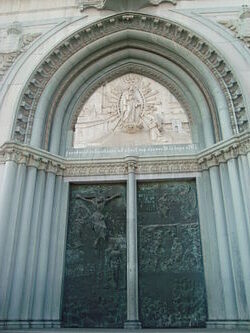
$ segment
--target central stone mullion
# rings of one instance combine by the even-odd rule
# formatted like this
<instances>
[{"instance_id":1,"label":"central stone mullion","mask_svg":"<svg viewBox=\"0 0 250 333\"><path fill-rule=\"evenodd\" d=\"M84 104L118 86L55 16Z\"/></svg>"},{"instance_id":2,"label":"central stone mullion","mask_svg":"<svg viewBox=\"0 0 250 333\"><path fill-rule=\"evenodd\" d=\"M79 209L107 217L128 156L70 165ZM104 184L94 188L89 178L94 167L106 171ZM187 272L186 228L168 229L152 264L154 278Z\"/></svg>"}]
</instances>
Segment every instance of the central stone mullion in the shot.
<instances>
[{"instance_id":1,"label":"central stone mullion","mask_svg":"<svg viewBox=\"0 0 250 333\"><path fill-rule=\"evenodd\" d=\"M141 324L139 320L138 297L138 257L137 234L137 194L136 173L135 175L136 167L136 159L128 159L128 168L127 191L127 320L124 325L125 328L136 329L141 329Z\"/></svg>"}]
</instances>

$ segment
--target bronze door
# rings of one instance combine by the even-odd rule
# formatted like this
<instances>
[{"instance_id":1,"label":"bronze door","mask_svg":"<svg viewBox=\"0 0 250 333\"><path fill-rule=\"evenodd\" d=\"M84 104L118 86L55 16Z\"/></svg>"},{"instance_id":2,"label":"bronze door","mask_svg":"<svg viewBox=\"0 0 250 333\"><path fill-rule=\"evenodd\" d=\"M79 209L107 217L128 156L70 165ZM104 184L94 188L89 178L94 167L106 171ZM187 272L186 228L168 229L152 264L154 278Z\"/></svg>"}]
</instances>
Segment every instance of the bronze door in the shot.
<instances>
[{"instance_id":1,"label":"bronze door","mask_svg":"<svg viewBox=\"0 0 250 333\"><path fill-rule=\"evenodd\" d=\"M69 212L68 235L66 246L65 278L64 283L63 306L63 327L109 328L115 328L122 327L126 319L126 201L126 191L125 184L105 184L101 185L71 185Z\"/></svg>"},{"instance_id":2,"label":"bronze door","mask_svg":"<svg viewBox=\"0 0 250 333\"><path fill-rule=\"evenodd\" d=\"M140 319L144 328L186 327L205 327L206 315L206 298L202 258L196 191L196 185L194 181L170 181L168 182L161 182L139 183L137 199L138 205L138 233L139 255L139 299Z\"/></svg>"}]
</instances>

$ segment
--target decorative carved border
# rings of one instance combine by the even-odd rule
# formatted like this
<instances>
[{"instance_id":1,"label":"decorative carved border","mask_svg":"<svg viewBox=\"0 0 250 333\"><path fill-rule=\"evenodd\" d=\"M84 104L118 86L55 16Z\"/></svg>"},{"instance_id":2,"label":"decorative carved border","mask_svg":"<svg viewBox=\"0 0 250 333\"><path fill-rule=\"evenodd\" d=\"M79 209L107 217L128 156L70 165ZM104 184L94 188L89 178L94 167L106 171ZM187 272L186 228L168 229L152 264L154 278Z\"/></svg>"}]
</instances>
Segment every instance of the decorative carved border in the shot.
<instances>
[{"instance_id":1,"label":"decorative carved border","mask_svg":"<svg viewBox=\"0 0 250 333\"><path fill-rule=\"evenodd\" d=\"M44 170L44 171L53 173L57 175L63 175L65 168L64 163L65 161L61 158L51 154L49 154L44 151L32 148L28 146L20 144L10 142L5 144L1 147L0 154L0 161L5 162L11 161L17 164L23 164L29 167L34 167L40 170Z\"/></svg>"},{"instance_id":2,"label":"decorative carved border","mask_svg":"<svg viewBox=\"0 0 250 333\"><path fill-rule=\"evenodd\" d=\"M202 152L198 157L198 163L201 170L206 170L214 166L218 166L222 163L226 163L229 160L237 157L243 155L247 155L250 151L250 134L249 132L244 135L236 137L223 143L223 142L219 145L211 148Z\"/></svg>"},{"instance_id":3,"label":"decorative carved border","mask_svg":"<svg viewBox=\"0 0 250 333\"><path fill-rule=\"evenodd\" d=\"M32 148L23 144L10 142L3 145L0 150L0 164L11 160L17 164L23 164L27 166L31 166L44 171L67 177L96 176L108 176L127 175L130 161L136 162L136 174L155 174L199 172L226 162L231 159L250 153L250 132L242 134L238 135L231 139L217 144L210 148L200 152L200 153L187 156L155 157L127 157L116 159L82 160L76 160L60 157L39 149Z\"/></svg>"},{"instance_id":4,"label":"decorative carved border","mask_svg":"<svg viewBox=\"0 0 250 333\"><path fill-rule=\"evenodd\" d=\"M161 36L173 41L190 51L205 63L217 79L224 92L226 98L232 126L234 133L243 132L248 128L248 122L243 98L239 83L237 81L231 68L217 51L197 34L176 23L157 17L136 13L122 13L91 24L70 36L61 43L51 52L37 69L29 80L25 88L21 99L14 130L13 138L19 142L25 143L29 143L31 135L35 111L42 93L50 79L65 61L82 48L103 37L126 29L139 30Z\"/></svg>"}]
</instances>

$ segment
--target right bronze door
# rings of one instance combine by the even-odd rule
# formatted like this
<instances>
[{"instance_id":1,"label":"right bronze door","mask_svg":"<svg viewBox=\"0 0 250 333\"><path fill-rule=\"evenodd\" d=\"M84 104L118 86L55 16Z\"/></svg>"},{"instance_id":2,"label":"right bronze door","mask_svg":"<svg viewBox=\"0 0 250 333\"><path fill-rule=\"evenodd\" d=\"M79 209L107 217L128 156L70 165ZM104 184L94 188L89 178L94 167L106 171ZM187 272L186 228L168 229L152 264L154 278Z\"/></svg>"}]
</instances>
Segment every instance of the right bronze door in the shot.
<instances>
[{"instance_id":1,"label":"right bronze door","mask_svg":"<svg viewBox=\"0 0 250 333\"><path fill-rule=\"evenodd\" d=\"M148 328L185 327L204 327L207 316L206 296L203 269L196 187L195 180L185 181L151 182L138 184L138 230L139 252L139 295L140 317L143 327Z\"/></svg>"}]
</instances>

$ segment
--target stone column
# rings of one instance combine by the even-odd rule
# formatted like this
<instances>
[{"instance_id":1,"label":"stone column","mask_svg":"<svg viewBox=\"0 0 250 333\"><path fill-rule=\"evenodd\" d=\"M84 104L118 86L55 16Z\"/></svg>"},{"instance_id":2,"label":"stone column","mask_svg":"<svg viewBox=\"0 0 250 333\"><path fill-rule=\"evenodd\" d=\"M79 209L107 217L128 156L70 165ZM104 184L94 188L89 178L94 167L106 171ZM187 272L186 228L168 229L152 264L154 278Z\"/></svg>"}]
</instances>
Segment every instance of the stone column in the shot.
<instances>
[{"instance_id":1,"label":"stone column","mask_svg":"<svg viewBox=\"0 0 250 333\"><path fill-rule=\"evenodd\" d=\"M208 312L208 321L214 321L220 318L225 318L224 303L223 281L222 279L220 259L218 255L218 242L215 219L211 185L209 171L205 169L200 176L196 178L198 197L199 209L202 250L203 256L207 298Z\"/></svg>"},{"instance_id":2,"label":"stone column","mask_svg":"<svg viewBox=\"0 0 250 333\"><path fill-rule=\"evenodd\" d=\"M26 266L29 244L30 230L32 223L32 217L33 205L36 182L38 161L31 156L30 156L28 164L26 185L23 202L22 209L22 213L21 218L19 222L18 234L18 238L16 244L16 253L15 264L13 274L12 286L11 291L10 304L8 316L10 320L20 320L21 306L22 299L23 295L23 289L26 277Z\"/></svg>"},{"instance_id":3,"label":"stone column","mask_svg":"<svg viewBox=\"0 0 250 333\"><path fill-rule=\"evenodd\" d=\"M45 326L48 318L44 318L44 309L46 292L47 282L47 277L48 263L50 252L49 246L50 244L51 233L52 215L54 200L55 185L56 175L57 166L55 166L50 162L47 169L47 175L45 188L45 192L43 214L40 235L39 253L38 257L35 287L35 291L34 298L32 313L33 320L43 320L43 325Z\"/></svg>"},{"instance_id":4,"label":"stone column","mask_svg":"<svg viewBox=\"0 0 250 333\"><path fill-rule=\"evenodd\" d=\"M237 314L234 285L232 276L233 278L231 263L230 252L228 240L228 236L224 206L222 192L219 170L218 166L214 166L209 170L210 176L211 186L213 197L213 204L214 208L215 220L216 231L218 239L218 253L220 261L221 269L221 275L223 282L222 289L223 287L223 298L225 309L225 315L227 319L235 318Z\"/></svg>"},{"instance_id":5,"label":"stone column","mask_svg":"<svg viewBox=\"0 0 250 333\"><path fill-rule=\"evenodd\" d=\"M228 237L229 241L229 247L232 269L233 278L235 291L235 303L237 307L237 313L233 318L232 316L231 320L247 319L247 309L246 302L244 281L238 277L242 276L242 269L238 243L237 230L236 224L237 218L234 214L234 211L232 210L233 204L233 200L230 185L229 177L228 168L226 163L221 163L220 167L220 174L224 206L227 224Z\"/></svg>"},{"instance_id":6,"label":"stone column","mask_svg":"<svg viewBox=\"0 0 250 333\"><path fill-rule=\"evenodd\" d=\"M244 203L246 210L246 217L248 221L248 223L247 223L249 231L250 231L250 188L249 184L250 178L250 169L248 165L248 163L247 156L246 156L243 155L238 157L239 168L239 172L242 190L242 192Z\"/></svg>"},{"instance_id":7,"label":"stone column","mask_svg":"<svg viewBox=\"0 0 250 333\"><path fill-rule=\"evenodd\" d=\"M34 205L32 215L32 224L30 233L30 237L28 255L26 263L26 276L25 283L23 288L23 292L21 310L21 316L22 320L29 320L31 317L34 289L34 283L37 267L38 250L40 233L41 227L41 220L43 208L44 195L45 185L45 173L46 163L41 162L38 168L37 178L36 185L36 189L34 197Z\"/></svg>"},{"instance_id":8,"label":"stone column","mask_svg":"<svg viewBox=\"0 0 250 333\"><path fill-rule=\"evenodd\" d=\"M228 168L230 185L231 189L232 199L232 206L231 208L235 218L236 231L238 239L240 257L242 266L242 270L245 287L246 293L246 302L245 307L249 315L250 311L250 260L249 256L250 250L250 241L248 225L246 215L242 193L242 189L240 184L238 167L235 159L231 159L227 162Z\"/></svg>"},{"instance_id":9,"label":"stone column","mask_svg":"<svg viewBox=\"0 0 250 333\"><path fill-rule=\"evenodd\" d=\"M137 236L137 199L136 178L135 174L136 166L136 160L131 158L132 159L128 159L128 169L127 192L127 320L124 325L124 328L131 329L141 329L141 324L139 320L138 301L138 259Z\"/></svg>"},{"instance_id":10,"label":"stone column","mask_svg":"<svg viewBox=\"0 0 250 333\"><path fill-rule=\"evenodd\" d=\"M248 153L247 154L248 166L250 169L250 152Z\"/></svg>"},{"instance_id":11,"label":"stone column","mask_svg":"<svg viewBox=\"0 0 250 333\"><path fill-rule=\"evenodd\" d=\"M62 189L62 176L57 176L56 178L55 191L53 208L52 217L53 222L51 226L50 248L50 252L49 256L47 274L47 279L46 277L47 285L45 298L44 315L45 317L51 320L52 316L53 294L53 290L52 288L54 279L55 269L57 264L56 259L57 248L60 223L62 223L59 218L60 214L60 210L62 209L61 205Z\"/></svg>"},{"instance_id":12,"label":"stone column","mask_svg":"<svg viewBox=\"0 0 250 333\"><path fill-rule=\"evenodd\" d=\"M8 228L8 224L10 213L12 206L13 191L16 180L17 165L14 161L10 160L8 160L5 165L4 169L4 173L1 186L0 193L0 270L2 267L1 260L3 255L6 238L6 233Z\"/></svg>"},{"instance_id":13,"label":"stone column","mask_svg":"<svg viewBox=\"0 0 250 333\"><path fill-rule=\"evenodd\" d=\"M52 300L53 304L52 305L52 315L53 325L55 328L55 322L60 319L61 315L62 290L63 279L64 277L65 257L65 251L67 235L68 212L69 190L69 182L63 182L62 185L60 203L60 208L58 220L59 220L58 227L58 231L56 249L56 261L53 285L52 286L53 293Z\"/></svg>"},{"instance_id":14,"label":"stone column","mask_svg":"<svg viewBox=\"0 0 250 333\"><path fill-rule=\"evenodd\" d=\"M5 320L7 316L8 300L9 288L8 290L9 282L9 275L11 263L13 259L12 256L12 247L13 243L12 240L14 232L10 233L12 230L12 216L18 208L18 202L17 204L18 197L16 194L18 191L17 178L17 164L13 161L10 160L6 162L3 176L1 185L0 194L0 319Z\"/></svg>"}]
</instances>

